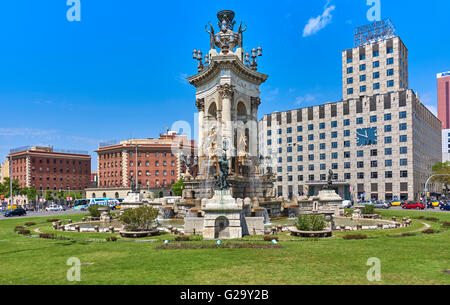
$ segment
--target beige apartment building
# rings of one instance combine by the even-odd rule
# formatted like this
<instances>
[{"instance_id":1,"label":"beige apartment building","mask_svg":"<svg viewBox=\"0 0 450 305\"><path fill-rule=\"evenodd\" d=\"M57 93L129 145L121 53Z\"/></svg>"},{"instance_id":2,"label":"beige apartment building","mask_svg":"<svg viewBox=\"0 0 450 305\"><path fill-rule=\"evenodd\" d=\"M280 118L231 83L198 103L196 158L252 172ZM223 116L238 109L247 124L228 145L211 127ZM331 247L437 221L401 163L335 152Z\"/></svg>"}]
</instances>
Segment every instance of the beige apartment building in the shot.
<instances>
[{"instance_id":1,"label":"beige apartment building","mask_svg":"<svg viewBox=\"0 0 450 305\"><path fill-rule=\"evenodd\" d=\"M260 151L265 159L264 164L278 177L275 185L278 195L288 198L300 195L315 195L327 182L328 171L332 168L334 184L339 194L345 199L410 200L423 196L425 180L431 175L431 166L441 160L441 123L420 101L412 90L403 90L394 93L356 99L265 115L259 123L259 135ZM438 190L437 186L431 184L429 189L432 193Z\"/></svg>"},{"instance_id":2,"label":"beige apartment building","mask_svg":"<svg viewBox=\"0 0 450 305\"><path fill-rule=\"evenodd\" d=\"M277 178L275 185L278 195L287 198L303 195L314 196L327 182L329 170L333 170L333 185L342 198L349 200L365 199L388 200L414 200L424 196L425 182L432 172L432 166L442 159L441 135L442 123L421 102L418 96L408 88L408 50L399 37L395 35L392 24L388 21L359 28L355 31L355 39L357 46L342 53L343 71L343 101L265 115L259 123L259 145L263 170L271 170ZM430 185L427 189L431 192L439 191L438 185Z\"/></svg>"},{"instance_id":3,"label":"beige apartment building","mask_svg":"<svg viewBox=\"0 0 450 305\"><path fill-rule=\"evenodd\" d=\"M372 40L367 40L362 43L359 39L357 44L354 48L342 51L342 70L343 92L343 100L393 92L409 88L408 69L408 50L402 40L397 36L391 35L387 37L376 37ZM363 31L361 26L357 31Z\"/></svg>"},{"instance_id":4,"label":"beige apartment building","mask_svg":"<svg viewBox=\"0 0 450 305\"><path fill-rule=\"evenodd\" d=\"M2 183L3 182L5 178L9 177L9 161L7 158L4 163L0 164L0 183Z\"/></svg>"}]
</instances>

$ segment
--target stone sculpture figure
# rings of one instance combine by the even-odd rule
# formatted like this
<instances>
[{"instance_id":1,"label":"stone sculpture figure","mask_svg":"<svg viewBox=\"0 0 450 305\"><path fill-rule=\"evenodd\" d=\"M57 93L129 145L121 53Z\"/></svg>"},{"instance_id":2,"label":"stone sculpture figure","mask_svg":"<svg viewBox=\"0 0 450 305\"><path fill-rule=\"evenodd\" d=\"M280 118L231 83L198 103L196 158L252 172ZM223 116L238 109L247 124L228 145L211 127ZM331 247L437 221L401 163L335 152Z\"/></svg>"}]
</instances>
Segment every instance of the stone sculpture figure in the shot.
<instances>
[{"instance_id":1,"label":"stone sculpture figure","mask_svg":"<svg viewBox=\"0 0 450 305\"><path fill-rule=\"evenodd\" d=\"M333 183L332 180L334 173L331 169L330 169L328 173L328 177L327 186L326 184L323 188L323 190L331 190L333 189L332 186Z\"/></svg>"},{"instance_id":2,"label":"stone sculpture figure","mask_svg":"<svg viewBox=\"0 0 450 305\"><path fill-rule=\"evenodd\" d=\"M132 193L136 193L137 191L135 179L132 177L128 180L131 181L131 187Z\"/></svg>"},{"instance_id":3,"label":"stone sculpture figure","mask_svg":"<svg viewBox=\"0 0 450 305\"><path fill-rule=\"evenodd\" d=\"M211 30L209 31L207 27L209 26L207 25L205 26L206 32L208 32L210 35L210 50L215 49L215 32L213 27L210 22L209 25Z\"/></svg>"},{"instance_id":4,"label":"stone sculpture figure","mask_svg":"<svg viewBox=\"0 0 450 305\"><path fill-rule=\"evenodd\" d=\"M215 177L216 181L215 183L218 190L228 190L230 187L229 181L227 180L229 175L229 166L227 158L226 151L224 151L222 158L218 160L218 162L219 168L218 173Z\"/></svg>"}]
</instances>

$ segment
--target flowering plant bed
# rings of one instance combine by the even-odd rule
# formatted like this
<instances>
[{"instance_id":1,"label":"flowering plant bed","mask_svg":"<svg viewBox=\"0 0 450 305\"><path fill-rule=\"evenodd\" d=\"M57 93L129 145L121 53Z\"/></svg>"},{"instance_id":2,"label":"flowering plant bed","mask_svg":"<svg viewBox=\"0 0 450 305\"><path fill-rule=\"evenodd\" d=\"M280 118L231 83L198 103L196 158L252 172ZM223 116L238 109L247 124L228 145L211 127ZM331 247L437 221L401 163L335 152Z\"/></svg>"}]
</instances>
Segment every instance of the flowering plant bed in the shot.
<instances>
[{"instance_id":1,"label":"flowering plant bed","mask_svg":"<svg viewBox=\"0 0 450 305\"><path fill-rule=\"evenodd\" d=\"M269 244L247 243L224 243L219 245L217 244L193 243L170 243L168 244L164 244L159 246L154 249L157 250L178 250L201 249L220 249L224 248L233 249L278 249L283 247L277 244Z\"/></svg>"}]
</instances>

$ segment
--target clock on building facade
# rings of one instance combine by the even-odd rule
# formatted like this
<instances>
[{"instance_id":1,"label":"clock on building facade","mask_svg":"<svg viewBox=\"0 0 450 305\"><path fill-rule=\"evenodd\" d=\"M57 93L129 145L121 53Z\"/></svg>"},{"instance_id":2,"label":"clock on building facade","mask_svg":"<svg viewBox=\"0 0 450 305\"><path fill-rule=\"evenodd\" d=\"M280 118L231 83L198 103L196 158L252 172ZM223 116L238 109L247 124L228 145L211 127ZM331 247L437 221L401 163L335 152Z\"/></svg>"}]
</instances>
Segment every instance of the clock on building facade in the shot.
<instances>
[{"instance_id":1,"label":"clock on building facade","mask_svg":"<svg viewBox=\"0 0 450 305\"><path fill-rule=\"evenodd\" d=\"M377 145L377 129L378 128L374 127L373 128L369 128L357 129L356 133L357 137L357 146L364 146Z\"/></svg>"}]
</instances>

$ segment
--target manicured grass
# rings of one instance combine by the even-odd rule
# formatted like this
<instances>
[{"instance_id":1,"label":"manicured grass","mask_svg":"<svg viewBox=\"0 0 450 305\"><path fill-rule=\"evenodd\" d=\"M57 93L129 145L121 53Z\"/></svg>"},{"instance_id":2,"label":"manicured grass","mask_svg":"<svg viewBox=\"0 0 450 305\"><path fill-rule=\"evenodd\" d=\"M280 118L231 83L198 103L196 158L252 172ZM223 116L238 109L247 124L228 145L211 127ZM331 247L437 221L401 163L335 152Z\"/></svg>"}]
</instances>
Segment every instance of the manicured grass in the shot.
<instances>
[{"instance_id":1,"label":"manicured grass","mask_svg":"<svg viewBox=\"0 0 450 305\"><path fill-rule=\"evenodd\" d=\"M75 240L48 240L24 236L14 233L14 227L31 221L37 224L28 229L34 234L33 230L37 228L42 232L55 233L46 219L51 217L0 220L0 253L1 269L0 284L450 284L450 275L440 272L450 269L450 230L440 224L445 221L450 223L450 213L442 213L388 210L379 212L386 218L407 216L413 218L413 224L411 228L380 231L363 231L369 238L364 240L344 240L341 231L329 239L311 240L294 238L284 233L278 235L282 249L199 249L177 250L155 250L165 239L174 240L172 235L145 238L147 242L119 241L113 242L89 242L90 239L103 239L116 234L56 232L57 236L71 238ZM66 272L70 267L65 264L70 257L78 257L82 263L93 263L81 266L81 282L67 282ZM374 256L381 260L382 281L378 283L369 282L365 277L369 268L365 262ZM429 223L438 234L423 234L418 231L417 236L391 237L405 232L421 230L423 223ZM83 215L57 216L62 220L72 219L77 222ZM439 218L439 222L415 219L419 216ZM263 242L261 237L246 237L245 240ZM202 241L197 237L192 243L215 243L210 241Z\"/></svg>"}]
</instances>

